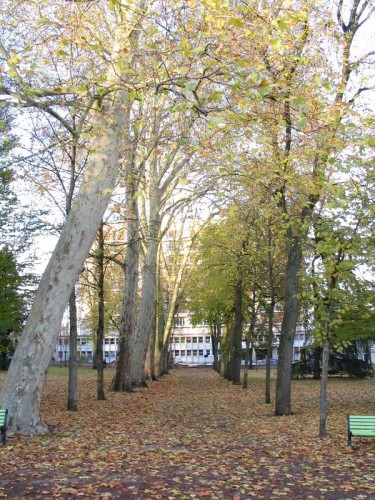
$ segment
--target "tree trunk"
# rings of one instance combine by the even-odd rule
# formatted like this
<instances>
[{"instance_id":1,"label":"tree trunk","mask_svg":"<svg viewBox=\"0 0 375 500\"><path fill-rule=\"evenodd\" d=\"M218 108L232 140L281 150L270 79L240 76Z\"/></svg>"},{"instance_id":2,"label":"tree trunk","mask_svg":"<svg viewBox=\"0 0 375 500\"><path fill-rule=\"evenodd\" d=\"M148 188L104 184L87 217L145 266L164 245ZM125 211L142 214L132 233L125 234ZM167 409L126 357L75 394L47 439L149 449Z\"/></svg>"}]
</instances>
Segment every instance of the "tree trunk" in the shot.
<instances>
[{"instance_id":1,"label":"tree trunk","mask_svg":"<svg viewBox=\"0 0 375 500\"><path fill-rule=\"evenodd\" d=\"M320 418L319 437L325 437L327 432L326 430L327 412L327 395L328 375L329 363L330 347L328 338L325 338L323 342L322 370L321 382L320 389Z\"/></svg>"},{"instance_id":2,"label":"tree trunk","mask_svg":"<svg viewBox=\"0 0 375 500\"><path fill-rule=\"evenodd\" d=\"M146 242L147 251L142 276L142 290L138 321L136 332L136 338L131 370L132 385L138 387L147 385L145 381L143 372L152 328L155 320L156 308L156 281L161 222L160 218L161 200L161 192L159 186L158 171L158 157L155 151L153 160L150 166L149 175L149 213Z\"/></svg>"},{"instance_id":3,"label":"tree trunk","mask_svg":"<svg viewBox=\"0 0 375 500\"><path fill-rule=\"evenodd\" d=\"M160 377L166 374L165 367L165 354L163 346L163 338L165 327L163 317L162 305L159 302L158 306L156 336L155 342L154 361L152 376L153 379L156 380Z\"/></svg>"},{"instance_id":4,"label":"tree trunk","mask_svg":"<svg viewBox=\"0 0 375 500\"><path fill-rule=\"evenodd\" d=\"M220 366L219 347L221 339L221 325L219 321L220 320L215 319L214 321L213 328L211 336L213 354L214 358L214 370L219 373L220 373Z\"/></svg>"},{"instance_id":5,"label":"tree trunk","mask_svg":"<svg viewBox=\"0 0 375 500\"><path fill-rule=\"evenodd\" d=\"M268 280L270 295L270 302L268 310L268 321L267 344L266 367L266 376L265 399L266 404L271 404L271 367L272 349L273 337L274 315L276 300L275 282L273 245L272 222L271 218L268 222L268 239L267 262Z\"/></svg>"},{"instance_id":6,"label":"tree trunk","mask_svg":"<svg viewBox=\"0 0 375 500\"><path fill-rule=\"evenodd\" d=\"M273 332L273 325L275 305L276 300L274 291L272 288L271 293L271 302L269 307L268 316L268 321L267 344L266 367L266 378L265 399L265 403L270 405L271 401L271 362L272 354Z\"/></svg>"},{"instance_id":7,"label":"tree trunk","mask_svg":"<svg viewBox=\"0 0 375 500\"><path fill-rule=\"evenodd\" d=\"M151 325L151 329L148 347L146 357L144 368L144 380L154 380L152 375L154 371L155 349L156 338L157 316L156 312L158 308L156 307L153 321Z\"/></svg>"},{"instance_id":8,"label":"tree trunk","mask_svg":"<svg viewBox=\"0 0 375 500\"><path fill-rule=\"evenodd\" d=\"M242 349L242 329L243 325L242 306L242 277L239 277L236 285L235 294L235 303L234 324L231 337L230 346L229 373L229 380L233 381L234 384L241 384L241 371Z\"/></svg>"},{"instance_id":9,"label":"tree trunk","mask_svg":"<svg viewBox=\"0 0 375 500\"><path fill-rule=\"evenodd\" d=\"M168 305L168 312L166 321L164 327L164 331L162 339L162 343L161 354L160 359L163 364L158 367L160 375L162 370L165 374L165 369L166 367L168 372L168 364L166 364L166 358L168 350L172 329L174 317L177 310L177 306L184 272L190 256L191 246L185 247L182 260L179 264L178 272L174 282L172 295Z\"/></svg>"},{"instance_id":10,"label":"tree trunk","mask_svg":"<svg viewBox=\"0 0 375 500\"><path fill-rule=\"evenodd\" d=\"M163 342L165 327L163 300L163 293L160 282L160 263L161 253L159 250L157 269L157 295L155 321L155 329L153 341L150 347L154 350L150 354L151 374L151 380L158 380L159 377L165 374L163 359L164 351L163 346ZM167 343L169 344L170 335L169 334Z\"/></svg>"},{"instance_id":11,"label":"tree trunk","mask_svg":"<svg viewBox=\"0 0 375 500\"><path fill-rule=\"evenodd\" d=\"M122 135L125 123L127 95L126 89L116 93L109 107L100 114L94 127L94 136L88 168L84 176L82 185L65 223L58 242L40 282L32 307L18 344L0 396L0 406L9 409L8 429L10 433L29 435L47 431L47 427L41 420L39 412L46 371L56 344L63 314L86 257L89 251L115 185L122 148ZM116 27L114 46L112 56L113 61L124 57L124 47L129 46L129 37L135 25L134 20L126 19ZM118 76L117 68L112 64L107 79L108 87L121 84L122 75Z\"/></svg>"},{"instance_id":12,"label":"tree trunk","mask_svg":"<svg viewBox=\"0 0 375 500\"><path fill-rule=\"evenodd\" d=\"M244 375L243 384L243 388L246 389L248 388L248 382L249 360L249 354L251 357L251 363L252 361L253 350L255 333L256 319L256 290L254 285L252 294L251 309L251 318L248 333L246 340L245 363Z\"/></svg>"},{"instance_id":13,"label":"tree trunk","mask_svg":"<svg viewBox=\"0 0 375 500\"><path fill-rule=\"evenodd\" d=\"M136 324L138 295L139 273L140 235L138 206L136 196L139 184L135 169L134 156L131 161L131 167L127 176L126 205L126 211L128 220L126 248L124 267L125 275L124 289L122 301L122 308L119 335L119 346L115 374L111 384L111 391L120 391L133 392L131 371L132 367L132 360L135 344Z\"/></svg>"},{"instance_id":14,"label":"tree trunk","mask_svg":"<svg viewBox=\"0 0 375 500\"><path fill-rule=\"evenodd\" d=\"M242 388L247 390L248 386L248 375L249 369L250 349L250 345L251 339L250 334L249 332L246 338L245 361L244 371L243 375L243 379Z\"/></svg>"},{"instance_id":15,"label":"tree trunk","mask_svg":"<svg viewBox=\"0 0 375 500\"><path fill-rule=\"evenodd\" d=\"M280 342L278 354L278 364L276 390L276 396L275 415L279 416L292 414L291 401L291 381L294 337L298 318L298 289L299 273L302 257L302 246L300 237L295 237L292 241L288 255L285 277L284 292L284 314L281 329Z\"/></svg>"},{"instance_id":16,"label":"tree trunk","mask_svg":"<svg viewBox=\"0 0 375 500\"><path fill-rule=\"evenodd\" d=\"M341 246L339 247L338 254L334 261L334 265L329 277L327 295L325 300L326 308L325 331L325 337L323 343L322 368L320 398L320 418L319 437L325 437L327 433L326 425L327 423L327 390L329 365L330 347L331 325L334 309L334 302L333 293L337 286L339 271L339 265L344 259L344 252ZM324 265L326 261L326 256L321 254Z\"/></svg>"},{"instance_id":17,"label":"tree trunk","mask_svg":"<svg viewBox=\"0 0 375 500\"><path fill-rule=\"evenodd\" d=\"M233 312L231 312L228 317L226 323L221 341L220 350L220 374L223 378L228 379L229 375L229 351L230 333L233 327Z\"/></svg>"},{"instance_id":18,"label":"tree trunk","mask_svg":"<svg viewBox=\"0 0 375 500\"><path fill-rule=\"evenodd\" d=\"M69 351L69 368L68 391L67 411L78 411L77 400L77 339L78 335L77 328L77 317L76 296L75 289L74 287L69 299L70 330Z\"/></svg>"},{"instance_id":19,"label":"tree trunk","mask_svg":"<svg viewBox=\"0 0 375 500\"><path fill-rule=\"evenodd\" d=\"M104 388L103 355L104 325L104 237L103 222L101 222L98 233L98 253L97 257L98 271L98 323L96 339L96 353L97 375L97 400L105 400Z\"/></svg>"},{"instance_id":20,"label":"tree trunk","mask_svg":"<svg viewBox=\"0 0 375 500\"><path fill-rule=\"evenodd\" d=\"M77 312L76 295L75 286L69 298L69 323L70 327L69 344L69 364L68 387L68 392L67 411L78 411L77 401L78 381L77 377L78 363L77 345L78 339ZM66 198L66 215L68 215L71 209L77 180L76 175L77 147L77 143L75 140L71 146L70 159L70 180L69 187Z\"/></svg>"},{"instance_id":21,"label":"tree trunk","mask_svg":"<svg viewBox=\"0 0 375 500\"><path fill-rule=\"evenodd\" d=\"M160 368L159 377L161 377L168 374L169 372L169 363L170 357L169 352L168 345L163 345L161 349L160 356Z\"/></svg>"},{"instance_id":22,"label":"tree trunk","mask_svg":"<svg viewBox=\"0 0 375 500\"><path fill-rule=\"evenodd\" d=\"M320 346L318 346L314 348L313 355L313 379L316 380L320 380L321 378L321 368L320 363L321 359L322 349Z\"/></svg>"},{"instance_id":23,"label":"tree trunk","mask_svg":"<svg viewBox=\"0 0 375 500\"><path fill-rule=\"evenodd\" d=\"M143 371L153 322L154 322L156 293L156 267L158 248L159 244L158 233L159 226L156 222L152 229L152 233L157 233L150 237L147 250L146 260L143 273L142 282L142 292L138 323L136 333L136 340L132 366L132 385L136 387L146 386L143 375Z\"/></svg>"}]
</instances>

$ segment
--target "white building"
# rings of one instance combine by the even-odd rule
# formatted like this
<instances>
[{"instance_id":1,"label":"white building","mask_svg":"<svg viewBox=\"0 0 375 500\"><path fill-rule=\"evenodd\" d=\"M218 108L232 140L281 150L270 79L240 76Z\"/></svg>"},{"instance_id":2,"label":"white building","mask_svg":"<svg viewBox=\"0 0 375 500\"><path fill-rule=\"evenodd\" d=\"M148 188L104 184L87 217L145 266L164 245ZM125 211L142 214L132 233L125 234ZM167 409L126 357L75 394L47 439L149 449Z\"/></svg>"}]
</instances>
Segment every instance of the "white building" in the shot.
<instances>
[{"instance_id":1,"label":"white building","mask_svg":"<svg viewBox=\"0 0 375 500\"><path fill-rule=\"evenodd\" d=\"M184 311L176 315L175 323L172 332L170 343L170 349L174 362L189 365L212 365L214 360L210 329L208 325L193 325L191 321L191 313Z\"/></svg>"},{"instance_id":2,"label":"white building","mask_svg":"<svg viewBox=\"0 0 375 500\"><path fill-rule=\"evenodd\" d=\"M91 334L87 332L82 332L78 335L77 344L77 349L78 361L85 362L92 362L94 353L93 343ZM52 358L54 362L62 363L66 364L69 359L69 335L66 329L62 329L59 336L58 344L57 344ZM108 363L115 362L118 348L118 333L112 333L107 335L106 335L103 341L103 359Z\"/></svg>"}]
</instances>

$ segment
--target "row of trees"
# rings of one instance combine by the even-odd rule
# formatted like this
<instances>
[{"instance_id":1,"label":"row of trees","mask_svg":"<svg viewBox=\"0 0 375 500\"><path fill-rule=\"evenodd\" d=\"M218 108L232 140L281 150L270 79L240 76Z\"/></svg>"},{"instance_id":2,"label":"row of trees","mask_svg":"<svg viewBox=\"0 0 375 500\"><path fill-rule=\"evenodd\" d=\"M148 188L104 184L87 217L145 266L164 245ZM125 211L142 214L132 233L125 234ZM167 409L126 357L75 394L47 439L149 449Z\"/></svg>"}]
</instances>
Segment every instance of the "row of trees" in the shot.
<instances>
[{"instance_id":1,"label":"row of trees","mask_svg":"<svg viewBox=\"0 0 375 500\"><path fill-rule=\"evenodd\" d=\"M365 108L358 106L369 87L367 66L373 54L352 53L362 25L369 21L373 8L371 1L338 2L334 18L330 3L275 1L253 4L207 0L199 3L167 0L153 4L143 1L56 2L27 1L11 7L2 1L4 22L0 46L4 72L0 85L5 106L16 109L32 147L18 162L38 185L40 197L53 199L61 214L58 243L40 283L1 394L0 404L9 409L11 430L29 435L46 429L38 414L45 371L51 358L66 304L70 301L71 339L75 338L74 288L99 227L99 243L94 255L99 277L104 277L106 257L122 269L122 311L119 323L120 349L112 390L129 390L162 373L172 320L179 300L189 251L176 252L176 264L166 293L160 293L167 273L160 242L177 217L201 207L225 216L222 222L211 225L201 240L202 253L226 262L219 265L222 281L219 285L205 268L195 279L193 300L217 330L225 316L235 332L224 343L233 362L228 365L231 380L239 381L243 310L250 310L253 319L260 299L269 313L269 332L276 299L284 305L275 414L291 414L291 366L294 334L298 316L303 253L314 242L312 262L317 269L310 288L324 298L316 309L319 324L326 325L321 338L329 341L340 281L338 266L357 265L357 252L362 255L364 232L370 231L373 166ZM121 228L125 240L120 248L105 249L105 224L114 220ZM102 334L106 286L99 278L98 335ZM345 217L346 235L339 217ZM102 358L98 349L99 376ZM75 378L74 358L70 377Z\"/></svg>"}]
</instances>

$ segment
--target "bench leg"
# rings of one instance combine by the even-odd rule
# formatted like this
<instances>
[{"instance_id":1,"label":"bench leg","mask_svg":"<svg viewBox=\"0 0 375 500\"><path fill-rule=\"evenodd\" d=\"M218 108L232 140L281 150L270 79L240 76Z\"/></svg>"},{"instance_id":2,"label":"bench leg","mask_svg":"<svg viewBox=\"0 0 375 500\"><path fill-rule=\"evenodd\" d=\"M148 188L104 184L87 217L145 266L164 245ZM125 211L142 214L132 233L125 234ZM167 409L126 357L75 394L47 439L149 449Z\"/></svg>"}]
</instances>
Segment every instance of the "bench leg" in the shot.
<instances>
[{"instance_id":1,"label":"bench leg","mask_svg":"<svg viewBox=\"0 0 375 500\"><path fill-rule=\"evenodd\" d=\"M348 447L352 448L352 434L349 430L348 435Z\"/></svg>"},{"instance_id":2,"label":"bench leg","mask_svg":"<svg viewBox=\"0 0 375 500\"><path fill-rule=\"evenodd\" d=\"M0 426L0 444L5 444L6 440L6 431L5 426Z\"/></svg>"}]
</instances>

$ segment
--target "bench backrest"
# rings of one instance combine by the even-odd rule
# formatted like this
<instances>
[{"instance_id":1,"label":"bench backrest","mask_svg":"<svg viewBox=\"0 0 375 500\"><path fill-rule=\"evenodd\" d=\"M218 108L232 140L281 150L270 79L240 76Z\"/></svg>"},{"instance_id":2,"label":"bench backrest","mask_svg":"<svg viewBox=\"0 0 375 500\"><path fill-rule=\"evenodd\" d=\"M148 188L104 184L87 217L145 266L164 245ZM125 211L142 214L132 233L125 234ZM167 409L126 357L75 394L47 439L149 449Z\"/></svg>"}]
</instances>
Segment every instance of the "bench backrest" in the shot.
<instances>
[{"instance_id":1,"label":"bench backrest","mask_svg":"<svg viewBox=\"0 0 375 500\"><path fill-rule=\"evenodd\" d=\"M7 417L8 411L7 409L1 409L0 407L0 426L6 426L7 421Z\"/></svg>"},{"instance_id":2,"label":"bench backrest","mask_svg":"<svg viewBox=\"0 0 375 500\"><path fill-rule=\"evenodd\" d=\"M375 436L375 416L353 415L348 415L348 429L353 435L370 436Z\"/></svg>"}]
</instances>

